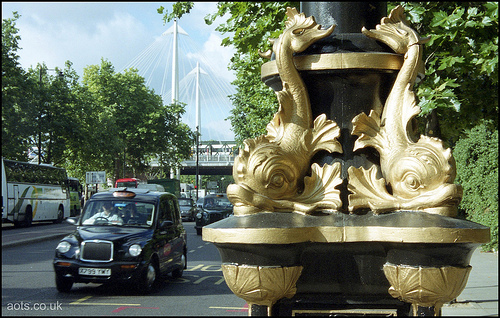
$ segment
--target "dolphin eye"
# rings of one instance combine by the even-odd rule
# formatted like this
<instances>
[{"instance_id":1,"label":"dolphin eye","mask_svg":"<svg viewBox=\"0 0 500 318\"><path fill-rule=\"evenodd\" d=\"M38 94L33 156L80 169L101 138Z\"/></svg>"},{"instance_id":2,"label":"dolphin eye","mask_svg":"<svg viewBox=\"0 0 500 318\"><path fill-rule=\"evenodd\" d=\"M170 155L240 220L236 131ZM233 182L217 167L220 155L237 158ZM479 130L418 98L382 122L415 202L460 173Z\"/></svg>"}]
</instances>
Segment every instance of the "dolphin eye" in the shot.
<instances>
[{"instance_id":1,"label":"dolphin eye","mask_svg":"<svg viewBox=\"0 0 500 318\"><path fill-rule=\"evenodd\" d=\"M305 29L303 28L298 28L300 29L296 29L291 32L296 35L300 35L303 34Z\"/></svg>"},{"instance_id":2,"label":"dolphin eye","mask_svg":"<svg viewBox=\"0 0 500 318\"><path fill-rule=\"evenodd\" d=\"M421 187L421 183L418 177L418 176L415 175L411 173L408 173L410 174L406 174L403 178L403 181L409 190L416 190L420 188Z\"/></svg>"},{"instance_id":3,"label":"dolphin eye","mask_svg":"<svg viewBox=\"0 0 500 318\"><path fill-rule=\"evenodd\" d=\"M280 173L278 174L273 175L271 179L269 184L274 187L277 188L278 188L282 187L285 182L285 178L283 174Z\"/></svg>"}]
</instances>

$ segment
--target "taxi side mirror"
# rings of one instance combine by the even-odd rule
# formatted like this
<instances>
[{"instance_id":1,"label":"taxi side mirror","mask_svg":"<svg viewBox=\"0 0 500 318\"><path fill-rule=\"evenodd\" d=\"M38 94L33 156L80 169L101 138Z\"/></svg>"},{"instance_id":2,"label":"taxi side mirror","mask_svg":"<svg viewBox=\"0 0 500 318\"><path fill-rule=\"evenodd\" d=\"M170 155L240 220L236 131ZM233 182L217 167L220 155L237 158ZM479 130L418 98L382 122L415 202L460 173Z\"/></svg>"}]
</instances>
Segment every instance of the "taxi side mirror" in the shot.
<instances>
[{"instance_id":1,"label":"taxi side mirror","mask_svg":"<svg viewBox=\"0 0 500 318\"><path fill-rule=\"evenodd\" d=\"M72 225L76 225L78 222L79 217L68 217L66 220L66 222Z\"/></svg>"}]
</instances>

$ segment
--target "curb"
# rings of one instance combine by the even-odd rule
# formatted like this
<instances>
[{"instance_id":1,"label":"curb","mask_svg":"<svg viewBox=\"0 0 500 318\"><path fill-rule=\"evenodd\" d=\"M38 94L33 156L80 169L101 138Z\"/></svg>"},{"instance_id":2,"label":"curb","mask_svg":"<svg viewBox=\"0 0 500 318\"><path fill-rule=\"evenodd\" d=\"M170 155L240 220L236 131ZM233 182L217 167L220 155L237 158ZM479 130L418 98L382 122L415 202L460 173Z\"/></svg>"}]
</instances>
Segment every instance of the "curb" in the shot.
<instances>
[{"instance_id":1,"label":"curb","mask_svg":"<svg viewBox=\"0 0 500 318\"><path fill-rule=\"evenodd\" d=\"M14 247L31 243L51 240L57 238L62 238L72 233L70 232L66 233L61 233L42 236L41 237L31 238L14 241L5 243L2 242L2 248L7 248Z\"/></svg>"}]
</instances>

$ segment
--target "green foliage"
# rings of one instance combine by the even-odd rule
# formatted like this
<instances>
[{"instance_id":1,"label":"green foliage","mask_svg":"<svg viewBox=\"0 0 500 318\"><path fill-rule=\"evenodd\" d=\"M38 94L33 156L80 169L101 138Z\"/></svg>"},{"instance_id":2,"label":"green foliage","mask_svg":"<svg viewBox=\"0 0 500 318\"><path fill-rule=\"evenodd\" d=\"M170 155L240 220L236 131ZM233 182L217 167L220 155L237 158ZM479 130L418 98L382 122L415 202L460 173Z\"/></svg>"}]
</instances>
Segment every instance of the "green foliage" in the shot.
<instances>
[{"instance_id":1,"label":"green foliage","mask_svg":"<svg viewBox=\"0 0 500 318\"><path fill-rule=\"evenodd\" d=\"M460 137L464 130L468 130L480 123L483 119L492 120L498 126L498 2L402 2L407 16L414 27L421 36L430 36L431 40L424 47L424 59L426 67L426 76L422 82L418 84L416 94L420 100L419 105L422 110L421 116L427 116L432 110L436 110L440 121L441 138L450 145L454 144ZM390 3L390 9L398 3Z\"/></svg>"},{"instance_id":2,"label":"green foliage","mask_svg":"<svg viewBox=\"0 0 500 318\"><path fill-rule=\"evenodd\" d=\"M192 2L176 2L173 6L172 12L169 13L168 10L161 6L157 9L157 12L164 15L163 20L164 24L174 19L183 17L181 16L188 13L189 13L192 8L195 4Z\"/></svg>"},{"instance_id":3,"label":"green foliage","mask_svg":"<svg viewBox=\"0 0 500 318\"><path fill-rule=\"evenodd\" d=\"M151 159L159 155L160 163L166 170L179 166L181 161L189 157L189 150L193 140L193 135L187 125L181 123L180 117L185 110L183 104L175 104L164 106L160 96L156 94L146 86L144 78L139 76L136 69L131 69L116 74L110 62L102 60L100 66L94 64L84 69L83 87L90 92L91 99L96 105L91 106L100 110L98 118L93 118L95 129L100 134L94 138L106 141L99 144L101 154L106 154L108 166L104 170L112 171L115 179L122 176L124 161L134 176L145 172ZM95 122L101 124L96 126Z\"/></svg>"},{"instance_id":4,"label":"green foliage","mask_svg":"<svg viewBox=\"0 0 500 318\"><path fill-rule=\"evenodd\" d=\"M26 151L29 145L29 137L35 133L33 122L35 121L36 113L36 106L32 98L31 94L27 93L34 84L27 76L26 73L19 64L19 57L17 53L19 49L18 43L20 39L16 25L16 21L21 17L17 12L13 12L13 19L4 19L2 23L2 156L13 159L20 160L26 160Z\"/></svg>"},{"instance_id":5,"label":"green foliage","mask_svg":"<svg viewBox=\"0 0 500 318\"><path fill-rule=\"evenodd\" d=\"M491 231L491 239L490 243L482 245L484 250L491 250L498 251L498 179L499 175L498 164L498 129L492 121L485 121L467 131L466 136L458 141L455 147L454 152L457 168L457 182L463 186L464 196L459 208L464 212L467 219L490 227Z\"/></svg>"}]
</instances>

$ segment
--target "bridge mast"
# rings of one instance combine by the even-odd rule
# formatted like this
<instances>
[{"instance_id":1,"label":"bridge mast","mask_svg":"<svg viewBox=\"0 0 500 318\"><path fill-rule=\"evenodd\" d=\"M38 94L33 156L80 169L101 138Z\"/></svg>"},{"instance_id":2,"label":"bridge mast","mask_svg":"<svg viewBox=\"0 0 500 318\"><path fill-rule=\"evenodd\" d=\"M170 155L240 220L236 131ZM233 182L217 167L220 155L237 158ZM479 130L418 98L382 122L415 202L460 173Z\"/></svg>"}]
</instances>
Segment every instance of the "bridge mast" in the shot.
<instances>
[{"instance_id":1,"label":"bridge mast","mask_svg":"<svg viewBox=\"0 0 500 318\"><path fill-rule=\"evenodd\" d=\"M200 85L199 79L200 77L200 73L199 62L197 62L196 73L196 93L195 97L196 115L196 184L196 202L195 200L196 203L198 199L199 179L199 149L200 127L200 101L199 97Z\"/></svg>"},{"instance_id":2,"label":"bridge mast","mask_svg":"<svg viewBox=\"0 0 500 318\"><path fill-rule=\"evenodd\" d=\"M172 100L171 98L173 104L174 103L178 100L178 72L177 68L178 62L178 34L177 19L174 19L173 40L173 45L172 66L172 96L171 94Z\"/></svg>"},{"instance_id":3,"label":"bridge mast","mask_svg":"<svg viewBox=\"0 0 500 318\"><path fill-rule=\"evenodd\" d=\"M172 67L172 89L171 87L172 93L171 97L172 105L178 101L178 67L177 69L178 63L178 32L177 19L174 19L173 38L173 44ZM176 175L177 179L181 178L180 177L180 170L181 169L177 168ZM171 167L170 174L170 178L173 179L174 177L174 172Z\"/></svg>"}]
</instances>

